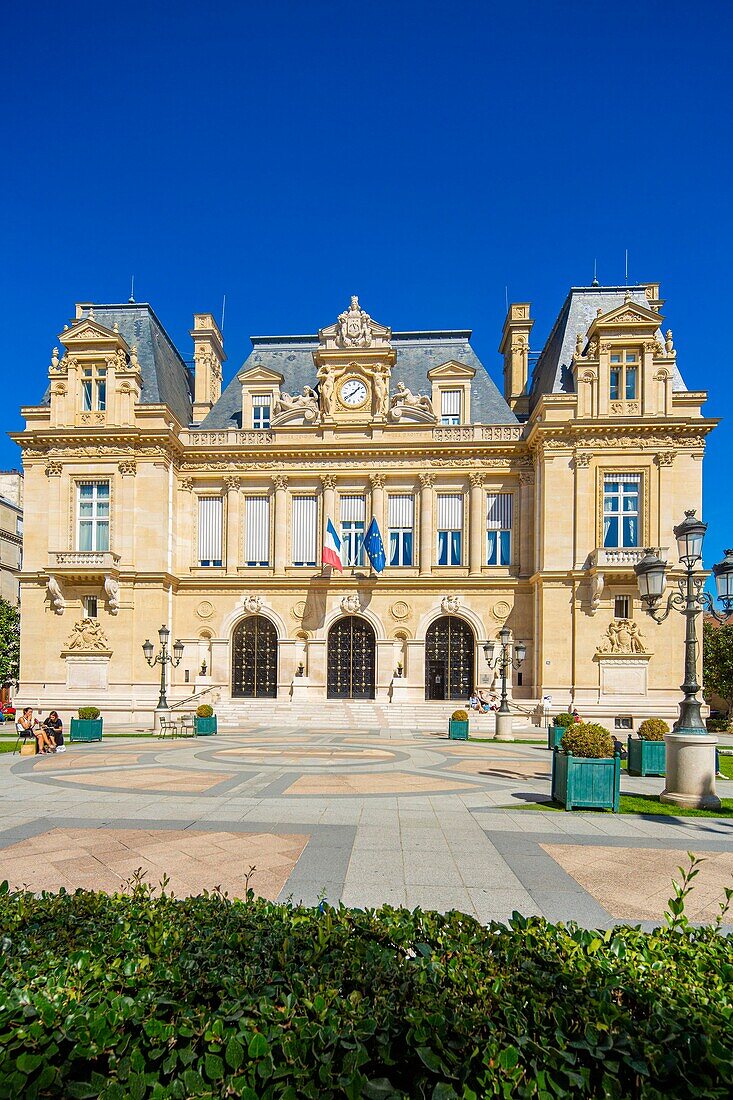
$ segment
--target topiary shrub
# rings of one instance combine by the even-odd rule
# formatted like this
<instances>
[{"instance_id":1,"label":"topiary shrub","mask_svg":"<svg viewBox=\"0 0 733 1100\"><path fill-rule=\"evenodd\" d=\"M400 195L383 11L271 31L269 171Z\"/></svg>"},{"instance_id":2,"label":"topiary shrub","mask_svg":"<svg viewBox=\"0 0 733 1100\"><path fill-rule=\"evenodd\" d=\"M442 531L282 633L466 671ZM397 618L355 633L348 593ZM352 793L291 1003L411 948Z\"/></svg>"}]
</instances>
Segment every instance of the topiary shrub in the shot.
<instances>
[{"instance_id":1,"label":"topiary shrub","mask_svg":"<svg viewBox=\"0 0 733 1100\"><path fill-rule=\"evenodd\" d=\"M562 749L574 756L588 758L605 758L614 756L614 741L609 731L597 723L575 723L572 727L568 728L562 738L561 743Z\"/></svg>"},{"instance_id":2,"label":"topiary shrub","mask_svg":"<svg viewBox=\"0 0 733 1100\"><path fill-rule=\"evenodd\" d=\"M212 706L208 704L202 704L197 707L196 713L197 717L202 718L208 718L213 716L214 712Z\"/></svg>"},{"instance_id":3,"label":"topiary shrub","mask_svg":"<svg viewBox=\"0 0 733 1100\"><path fill-rule=\"evenodd\" d=\"M92 706L87 706L78 708L78 718L84 720L95 720L100 717L100 712L99 708Z\"/></svg>"},{"instance_id":4,"label":"topiary shrub","mask_svg":"<svg viewBox=\"0 0 733 1100\"><path fill-rule=\"evenodd\" d=\"M451 720L456 721L468 721L469 717L468 712L462 709L457 709L451 716Z\"/></svg>"},{"instance_id":5,"label":"topiary shrub","mask_svg":"<svg viewBox=\"0 0 733 1100\"><path fill-rule=\"evenodd\" d=\"M566 712L562 712L554 717L553 721L555 726L563 728L568 728L576 724L574 716L570 713Z\"/></svg>"},{"instance_id":6,"label":"topiary shrub","mask_svg":"<svg viewBox=\"0 0 733 1100\"><path fill-rule=\"evenodd\" d=\"M731 731L731 720L728 718L708 718L706 721L706 727L708 732L723 732L727 733Z\"/></svg>"},{"instance_id":7,"label":"topiary shrub","mask_svg":"<svg viewBox=\"0 0 733 1100\"><path fill-rule=\"evenodd\" d=\"M638 734L642 740L651 741L663 741L665 734L669 732L670 727L665 721L659 718L651 718L643 721L639 727Z\"/></svg>"}]
</instances>

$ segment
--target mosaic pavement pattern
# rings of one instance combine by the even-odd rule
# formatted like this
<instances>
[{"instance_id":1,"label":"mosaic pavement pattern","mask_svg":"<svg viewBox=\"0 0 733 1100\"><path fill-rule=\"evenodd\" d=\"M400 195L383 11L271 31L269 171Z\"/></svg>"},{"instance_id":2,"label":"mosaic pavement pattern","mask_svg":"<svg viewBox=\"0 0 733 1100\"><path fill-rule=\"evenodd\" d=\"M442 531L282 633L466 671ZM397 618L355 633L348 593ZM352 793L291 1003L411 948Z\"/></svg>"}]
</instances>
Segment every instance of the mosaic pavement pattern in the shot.
<instances>
[{"instance_id":1,"label":"mosaic pavement pattern","mask_svg":"<svg viewBox=\"0 0 733 1100\"><path fill-rule=\"evenodd\" d=\"M172 741L110 737L96 745L70 745L64 755L34 758L0 755L0 879L35 890L84 887L116 891L139 869L153 885L167 874L177 896L218 888L239 897L249 884L260 896L315 904L321 898L356 906L403 905L468 912L483 921L507 919L514 910L603 928L619 920L654 923L662 919L674 877L690 851L706 857L687 908L691 920L715 919L727 885L733 885L733 819L663 818L521 810L522 805L549 797L550 756L543 744L451 742L443 737L402 730L273 730L262 728L212 737ZM659 792L659 780L622 778L622 791ZM720 794L733 797L733 782L720 782Z\"/></svg>"}]
</instances>

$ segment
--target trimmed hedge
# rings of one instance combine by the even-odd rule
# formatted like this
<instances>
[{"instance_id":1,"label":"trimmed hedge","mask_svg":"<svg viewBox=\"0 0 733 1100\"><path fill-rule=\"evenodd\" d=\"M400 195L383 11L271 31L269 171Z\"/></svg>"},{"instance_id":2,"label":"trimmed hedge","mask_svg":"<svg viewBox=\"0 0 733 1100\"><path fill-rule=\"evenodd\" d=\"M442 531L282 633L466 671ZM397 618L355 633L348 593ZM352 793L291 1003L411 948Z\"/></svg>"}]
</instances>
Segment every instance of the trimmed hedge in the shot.
<instances>
[{"instance_id":1,"label":"trimmed hedge","mask_svg":"<svg viewBox=\"0 0 733 1100\"><path fill-rule=\"evenodd\" d=\"M97 720L100 716L100 709L94 706L85 706L78 708L78 716L80 720Z\"/></svg>"},{"instance_id":2,"label":"trimmed hedge","mask_svg":"<svg viewBox=\"0 0 733 1100\"><path fill-rule=\"evenodd\" d=\"M563 728L568 728L576 724L576 720L572 714L567 712L562 712L553 717L553 724L558 727Z\"/></svg>"},{"instance_id":3,"label":"trimmed hedge","mask_svg":"<svg viewBox=\"0 0 733 1100\"><path fill-rule=\"evenodd\" d=\"M214 712L213 707L209 704L202 704L197 707L196 716L202 718L208 718L213 716Z\"/></svg>"},{"instance_id":4,"label":"trimmed hedge","mask_svg":"<svg viewBox=\"0 0 733 1100\"><path fill-rule=\"evenodd\" d=\"M563 750L578 757L589 758L606 758L614 756L614 741L609 731L597 723L579 723L567 728L561 739L560 745Z\"/></svg>"},{"instance_id":5,"label":"trimmed hedge","mask_svg":"<svg viewBox=\"0 0 733 1100\"><path fill-rule=\"evenodd\" d=\"M650 934L628 926L601 933L514 916L511 924L482 926L469 916L383 908L377 911L292 907L254 899L232 902L217 893L178 901L137 884L129 895L6 893L0 895L0 1097L133 1098L239 1097L248 1100L408 1097L473 1100L486 1097L729 1097L733 1058L733 943L713 927L692 929L684 919L684 890L671 900L669 926Z\"/></svg>"},{"instance_id":6,"label":"trimmed hedge","mask_svg":"<svg viewBox=\"0 0 733 1100\"><path fill-rule=\"evenodd\" d=\"M650 741L663 741L665 734L669 732L670 728L667 722L659 718L648 718L641 723L638 730L638 735L640 739Z\"/></svg>"}]
</instances>

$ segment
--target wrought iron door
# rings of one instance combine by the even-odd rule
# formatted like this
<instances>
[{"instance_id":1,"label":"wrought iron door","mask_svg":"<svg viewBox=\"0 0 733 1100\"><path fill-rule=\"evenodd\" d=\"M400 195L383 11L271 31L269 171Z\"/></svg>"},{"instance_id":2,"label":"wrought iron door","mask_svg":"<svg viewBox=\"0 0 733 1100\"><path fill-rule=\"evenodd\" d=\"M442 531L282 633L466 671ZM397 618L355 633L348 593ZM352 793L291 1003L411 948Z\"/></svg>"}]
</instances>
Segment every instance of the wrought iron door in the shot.
<instances>
[{"instance_id":1,"label":"wrought iron door","mask_svg":"<svg viewBox=\"0 0 733 1100\"><path fill-rule=\"evenodd\" d=\"M430 625L427 632L425 645L426 699L467 700L474 685L475 644L472 630L465 620L452 616L443 616Z\"/></svg>"},{"instance_id":2,"label":"wrought iron door","mask_svg":"<svg viewBox=\"0 0 733 1100\"><path fill-rule=\"evenodd\" d=\"M234 631L233 640L232 671L232 697L273 698L277 695L278 642L276 628L269 618L259 615L255 615L242 621Z\"/></svg>"},{"instance_id":3,"label":"wrought iron door","mask_svg":"<svg viewBox=\"0 0 733 1100\"><path fill-rule=\"evenodd\" d=\"M328 635L327 670L327 698L344 699L373 699L375 695L375 637L373 629L367 621L357 616L348 616L337 621L331 628Z\"/></svg>"}]
</instances>

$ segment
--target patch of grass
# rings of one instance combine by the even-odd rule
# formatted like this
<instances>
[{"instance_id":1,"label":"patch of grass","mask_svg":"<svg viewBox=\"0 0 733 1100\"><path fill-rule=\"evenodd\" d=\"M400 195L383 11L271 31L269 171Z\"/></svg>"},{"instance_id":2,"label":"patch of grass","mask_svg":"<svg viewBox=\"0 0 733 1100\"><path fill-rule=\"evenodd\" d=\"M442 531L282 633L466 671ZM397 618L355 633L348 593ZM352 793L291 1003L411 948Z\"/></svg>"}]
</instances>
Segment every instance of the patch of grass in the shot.
<instances>
[{"instance_id":1,"label":"patch of grass","mask_svg":"<svg viewBox=\"0 0 733 1100\"><path fill-rule=\"evenodd\" d=\"M11 740L5 741L0 742L0 754L12 752L15 746L16 742L15 737Z\"/></svg>"},{"instance_id":2,"label":"patch of grass","mask_svg":"<svg viewBox=\"0 0 733 1100\"><path fill-rule=\"evenodd\" d=\"M629 814L678 817L693 817L722 818L733 817L733 799L721 799L721 810L705 810L681 807L661 801L657 796L648 794L627 795L620 795L620 814ZM500 809L522 810L565 811L562 805L551 800L511 804L496 807ZM577 808L570 812L577 813L610 813L613 811L588 808Z\"/></svg>"}]
</instances>

